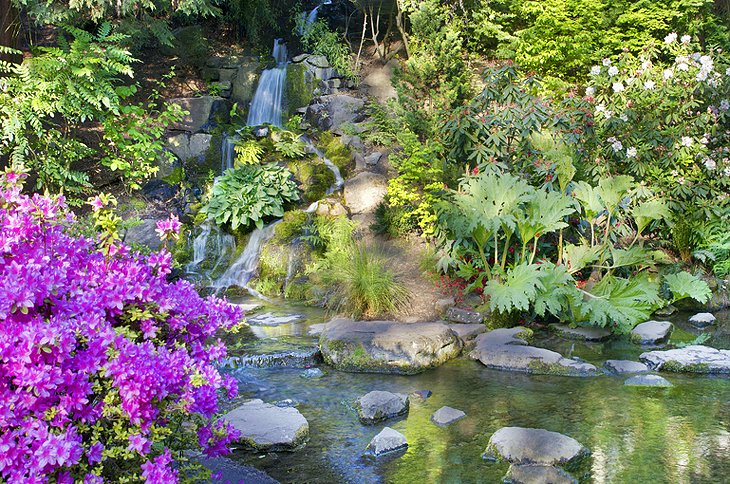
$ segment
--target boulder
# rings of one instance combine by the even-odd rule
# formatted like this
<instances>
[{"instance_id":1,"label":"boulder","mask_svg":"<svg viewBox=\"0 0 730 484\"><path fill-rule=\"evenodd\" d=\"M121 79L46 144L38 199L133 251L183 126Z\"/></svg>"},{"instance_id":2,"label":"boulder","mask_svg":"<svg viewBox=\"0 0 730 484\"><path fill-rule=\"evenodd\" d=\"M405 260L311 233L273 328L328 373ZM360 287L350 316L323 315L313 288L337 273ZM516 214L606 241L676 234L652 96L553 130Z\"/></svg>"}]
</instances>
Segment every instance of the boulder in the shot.
<instances>
[{"instance_id":1,"label":"boulder","mask_svg":"<svg viewBox=\"0 0 730 484\"><path fill-rule=\"evenodd\" d=\"M478 360L487 367L501 370L516 371L537 374L546 374L566 376L595 376L603 373L591 364L566 358L556 352L542 348L528 346L525 338L531 334L530 330L520 327L514 328L501 328L477 336L475 343L475 348L469 356Z\"/></svg>"},{"instance_id":2,"label":"boulder","mask_svg":"<svg viewBox=\"0 0 730 484\"><path fill-rule=\"evenodd\" d=\"M237 103L242 107L246 106L253 98L259 79L261 67L258 61L254 58L247 58L240 61L236 66L235 76L228 79L232 82L231 95L231 100ZM225 80L227 76L221 75L221 80Z\"/></svg>"},{"instance_id":3,"label":"boulder","mask_svg":"<svg viewBox=\"0 0 730 484\"><path fill-rule=\"evenodd\" d=\"M309 104L305 118L312 125L324 130L335 130L340 129L342 125L356 123L361 117L361 113L365 104L364 100L347 94L338 93L329 95L320 96L315 103Z\"/></svg>"},{"instance_id":4,"label":"boulder","mask_svg":"<svg viewBox=\"0 0 730 484\"><path fill-rule=\"evenodd\" d=\"M408 445L406 438L399 432L389 427L385 427L382 431L373 438L366 448L367 452L376 457L401 450L406 449Z\"/></svg>"},{"instance_id":5,"label":"boulder","mask_svg":"<svg viewBox=\"0 0 730 484\"><path fill-rule=\"evenodd\" d=\"M558 335L566 339L586 341L604 341L612 336L611 332L603 328L595 327L588 327L578 326L574 327L564 324L551 324L547 327Z\"/></svg>"},{"instance_id":6,"label":"boulder","mask_svg":"<svg viewBox=\"0 0 730 484\"><path fill-rule=\"evenodd\" d=\"M453 322L460 323L467 323L471 324L478 323L482 323L484 318L482 314L475 311L471 311L454 307L449 307L446 311L446 320Z\"/></svg>"},{"instance_id":7,"label":"boulder","mask_svg":"<svg viewBox=\"0 0 730 484\"><path fill-rule=\"evenodd\" d=\"M380 102L384 104L389 100L398 97L392 82L393 72L398 66L398 61L393 59L386 64L375 66L368 75L361 82L362 89L365 89L369 96L377 98Z\"/></svg>"},{"instance_id":8,"label":"boulder","mask_svg":"<svg viewBox=\"0 0 730 484\"><path fill-rule=\"evenodd\" d=\"M337 199L327 198L317 201L316 204L315 215L335 217L342 216L347 216L347 209Z\"/></svg>"},{"instance_id":9,"label":"boulder","mask_svg":"<svg viewBox=\"0 0 730 484\"><path fill-rule=\"evenodd\" d=\"M171 99L170 102L180 105L188 113L181 121L170 126L170 130L185 131L191 133L195 133L208 130L216 123L215 117L219 115L221 123L227 121L230 108L229 102L222 97L208 96L192 98L181 98Z\"/></svg>"},{"instance_id":10,"label":"boulder","mask_svg":"<svg viewBox=\"0 0 730 484\"><path fill-rule=\"evenodd\" d=\"M355 151L360 151L361 153L364 149L364 144L359 136L351 135L342 135L341 140L342 144L349 147Z\"/></svg>"},{"instance_id":11,"label":"boulder","mask_svg":"<svg viewBox=\"0 0 730 484\"><path fill-rule=\"evenodd\" d=\"M467 416L463 411L452 408L453 407L443 406L431 415L431 421L436 424L440 426L444 426L449 425Z\"/></svg>"},{"instance_id":12,"label":"boulder","mask_svg":"<svg viewBox=\"0 0 730 484\"><path fill-rule=\"evenodd\" d=\"M631 331L630 336L632 342L636 344L649 345L659 344L665 342L669 337L673 329L672 323L665 321L654 321L652 320L639 324Z\"/></svg>"},{"instance_id":13,"label":"boulder","mask_svg":"<svg viewBox=\"0 0 730 484\"><path fill-rule=\"evenodd\" d=\"M376 166L382 157L384 155L380 152L376 151L364 157L365 165L368 167L372 167Z\"/></svg>"},{"instance_id":14,"label":"boulder","mask_svg":"<svg viewBox=\"0 0 730 484\"><path fill-rule=\"evenodd\" d=\"M359 171L358 172L362 171L366 169L365 159L363 155L359 152L353 152L352 159L355 165L355 171Z\"/></svg>"},{"instance_id":15,"label":"boulder","mask_svg":"<svg viewBox=\"0 0 730 484\"><path fill-rule=\"evenodd\" d=\"M568 469L577 469L583 466L590 454L589 450L573 438L559 433L541 429L514 427L503 427L496 431L491 437L488 445L483 456L489 460L505 461L518 465L534 465L559 466Z\"/></svg>"},{"instance_id":16,"label":"boulder","mask_svg":"<svg viewBox=\"0 0 730 484\"><path fill-rule=\"evenodd\" d=\"M615 374L638 373L644 373L650 371L648 366L643 363L627 360L607 360L603 365L605 369L611 373Z\"/></svg>"},{"instance_id":17,"label":"boulder","mask_svg":"<svg viewBox=\"0 0 730 484\"><path fill-rule=\"evenodd\" d=\"M314 324L309 326L307 330L307 334L311 336L320 336L323 331L326 325L326 323L323 323L319 324Z\"/></svg>"},{"instance_id":18,"label":"boulder","mask_svg":"<svg viewBox=\"0 0 730 484\"><path fill-rule=\"evenodd\" d=\"M346 205L349 207L351 213L356 214L369 213L374 212L375 208L382 202L387 192L387 179L385 176L368 172L363 172L346 181L344 187L344 197Z\"/></svg>"},{"instance_id":19,"label":"boulder","mask_svg":"<svg viewBox=\"0 0 730 484\"><path fill-rule=\"evenodd\" d=\"M458 355L462 347L462 340L445 323L404 323L389 321L358 321L342 318L335 318L327 324L320 336L320 348L327 363L343 371L408 374L415 374L442 364Z\"/></svg>"},{"instance_id":20,"label":"boulder","mask_svg":"<svg viewBox=\"0 0 730 484\"><path fill-rule=\"evenodd\" d=\"M439 314L441 314L445 312L456 304L454 297L450 297L436 300L434 304L435 311Z\"/></svg>"},{"instance_id":21,"label":"boulder","mask_svg":"<svg viewBox=\"0 0 730 484\"><path fill-rule=\"evenodd\" d=\"M267 474L253 467L240 464L230 459L223 457L207 457L201 454L197 454L192 456L194 460L198 462L215 474L219 474L219 479L213 482L224 482L254 484L279 484L279 482L272 478Z\"/></svg>"},{"instance_id":22,"label":"boulder","mask_svg":"<svg viewBox=\"0 0 730 484\"><path fill-rule=\"evenodd\" d=\"M160 248L162 243L158 234L155 232L158 219L142 219L140 223L127 229L123 241L128 244L134 243L148 247L154 251Z\"/></svg>"},{"instance_id":23,"label":"boulder","mask_svg":"<svg viewBox=\"0 0 730 484\"><path fill-rule=\"evenodd\" d=\"M464 341L470 341L476 338L480 334L484 333L487 329L484 324L478 323L480 324L450 324L449 327Z\"/></svg>"},{"instance_id":24,"label":"boulder","mask_svg":"<svg viewBox=\"0 0 730 484\"><path fill-rule=\"evenodd\" d=\"M355 403L355 408L358 414L359 419L363 424L370 425L406 414L409 409L409 400L408 395L399 393L393 393L385 391L372 391L358 399Z\"/></svg>"},{"instance_id":25,"label":"boulder","mask_svg":"<svg viewBox=\"0 0 730 484\"><path fill-rule=\"evenodd\" d=\"M701 312L703 313L698 313L694 315L689 318L689 322L694 326L700 328L704 328L713 324L716 322L716 317L711 313L705 312Z\"/></svg>"},{"instance_id":26,"label":"boulder","mask_svg":"<svg viewBox=\"0 0 730 484\"><path fill-rule=\"evenodd\" d=\"M309 426L307 421L296 408L290 407L282 408L256 399L245 403L226 414L223 418L241 433L238 443L250 450L263 451L295 450L307 439L309 432Z\"/></svg>"},{"instance_id":27,"label":"boulder","mask_svg":"<svg viewBox=\"0 0 730 484\"><path fill-rule=\"evenodd\" d=\"M503 480L504 484L578 484L578 480L562 469L554 466L534 465L516 465L512 464L509 468Z\"/></svg>"},{"instance_id":28,"label":"boulder","mask_svg":"<svg viewBox=\"0 0 730 484\"><path fill-rule=\"evenodd\" d=\"M198 133L191 135L183 133L175 136L168 137L164 147L169 150L177 156L182 161L194 160L198 162L203 161L212 141L213 135L202 133Z\"/></svg>"},{"instance_id":29,"label":"boulder","mask_svg":"<svg viewBox=\"0 0 730 484\"><path fill-rule=\"evenodd\" d=\"M660 376L651 374L646 375L638 375L628 378L624 383L625 386L658 387L664 388L673 386L669 381L664 378Z\"/></svg>"},{"instance_id":30,"label":"boulder","mask_svg":"<svg viewBox=\"0 0 730 484\"><path fill-rule=\"evenodd\" d=\"M651 351L640 354L640 360L648 365L652 369L656 371L686 372L689 373L730 373L730 350L719 350L711 347L700 345L692 345L684 348L661 351Z\"/></svg>"}]
</instances>

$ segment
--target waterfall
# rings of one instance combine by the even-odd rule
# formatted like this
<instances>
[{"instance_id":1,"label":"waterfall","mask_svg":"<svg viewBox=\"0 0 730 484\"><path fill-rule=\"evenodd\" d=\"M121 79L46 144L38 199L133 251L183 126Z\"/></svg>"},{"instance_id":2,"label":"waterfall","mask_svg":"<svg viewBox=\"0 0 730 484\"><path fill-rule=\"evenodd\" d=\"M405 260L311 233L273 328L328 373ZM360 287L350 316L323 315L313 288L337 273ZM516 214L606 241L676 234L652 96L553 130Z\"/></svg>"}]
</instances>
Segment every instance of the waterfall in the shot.
<instances>
[{"instance_id":1,"label":"waterfall","mask_svg":"<svg viewBox=\"0 0 730 484\"><path fill-rule=\"evenodd\" d=\"M316 7L307 15L304 27L304 29L307 29L316 21L318 13L319 8L323 5L327 5L331 4L331 0L325 0Z\"/></svg>"},{"instance_id":2,"label":"waterfall","mask_svg":"<svg viewBox=\"0 0 730 484\"><path fill-rule=\"evenodd\" d=\"M234 167L235 153L235 147L234 138L230 138L226 133L223 136L221 148L221 174L224 174L226 170L230 169Z\"/></svg>"},{"instance_id":3,"label":"waterfall","mask_svg":"<svg viewBox=\"0 0 730 484\"><path fill-rule=\"evenodd\" d=\"M185 271L189 274L204 275L201 271L201 264L206 260L211 259L215 261L212 267L206 268L204 272L208 275L212 273L228 260L228 259L235 251L235 239L232 235L222 232L212 221L208 220L201 225L201 231L193 241L193 260L185 266Z\"/></svg>"},{"instance_id":4,"label":"waterfall","mask_svg":"<svg viewBox=\"0 0 730 484\"><path fill-rule=\"evenodd\" d=\"M326 193L328 195L341 190L344 185L344 181L339 169L332 161L327 158L321 150L320 151L306 135L302 135L301 140L306 144L306 148L308 152L316 154L323 162L328 169L333 173L335 180L334 184L330 187L328 189Z\"/></svg>"},{"instance_id":5,"label":"waterfall","mask_svg":"<svg viewBox=\"0 0 730 484\"><path fill-rule=\"evenodd\" d=\"M262 296L247 286L254 275L258 266L259 258L262 248L274 235L275 226L282 220L278 220L268 225L254 230L250 235L248 243L238 259L211 285L215 290L224 290L232 286L237 286L246 289L258 298Z\"/></svg>"},{"instance_id":6,"label":"waterfall","mask_svg":"<svg viewBox=\"0 0 730 484\"><path fill-rule=\"evenodd\" d=\"M274 45L272 54L277 63L276 67L264 70L261 75L255 94L251 103L250 109L247 121L247 125L252 126L257 126L263 124L270 124L280 127L282 126L282 104L286 77L287 61L287 51L286 46L281 39L276 39Z\"/></svg>"}]
</instances>

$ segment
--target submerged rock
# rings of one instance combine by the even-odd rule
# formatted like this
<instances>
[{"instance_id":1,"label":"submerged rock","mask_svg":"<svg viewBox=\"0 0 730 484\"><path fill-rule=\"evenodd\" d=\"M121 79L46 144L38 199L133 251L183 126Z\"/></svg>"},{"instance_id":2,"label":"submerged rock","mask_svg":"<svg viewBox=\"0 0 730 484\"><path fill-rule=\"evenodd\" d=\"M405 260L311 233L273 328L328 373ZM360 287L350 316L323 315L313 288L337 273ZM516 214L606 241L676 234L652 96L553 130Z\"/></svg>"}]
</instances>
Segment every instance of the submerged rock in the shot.
<instances>
[{"instance_id":1,"label":"submerged rock","mask_svg":"<svg viewBox=\"0 0 730 484\"><path fill-rule=\"evenodd\" d=\"M307 421L296 408L290 407L282 408L256 399L245 403L226 414L223 418L242 433L238 442L249 450L260 451L269 451L294 450L304 443L309 434L309 426Z\"/></svg>"},{"instance_id":2,"label":"submerged rock","mask_svg":"<svg viewBox=\"0 0 730 484\"><path fill-rule=\"evenodd\" d=\"M556 352L542 348L528 346L525 340L532 333L528 329L521 327L497 329L477 336L475 343L475 347L470 356L478 360L487 367L502 370L517 371L538 374L548 374L568 376L594 376L602 373L594 365L566 358Z\"/></svg>"},{"instance_id":3,"label":"submerged rock","mask_svg":"<svg viewBox=\"0 0 730 484\"><path fill-rule=\"evenodd\" d=\"M193 459L201 464L215 474L219 474L220 478L216 482L223 482L253 484L279 484L279 481L277 481L264 472L253 467L242 465L230 459L223 457L206 457L201 454L192 456Z\"/></svg>"},{"instance_id":4,"label":"submerged rock","mask_svg":"<svg viewBox=\"0 0 730 484\"><path fill-rule=\"evenodd\" d=\"M264 326L276 326L298 322L302 321L306 319L304 315L298 314L278 315L268 312L260 314L247 318L247 323L251 325Z\"/></svg>"},{"instance_id":5,"label":"submerged rock","mask_svg":"<svg viewBox=\"0 0 730 484\"><path fill-rule=\"evenodd\" d=\"M689 322L693 325L699 328L704 328L713 324L716 322L716 317L712 313L705 312L701 313L697 313L689 318Z\"/></svg>"},{"instance_id":6,"label":"submerged rock","mask_svg":"<svg viewBox=\"0 0 730 484\"><path fill-rule=\"evenodd\" d=\"M357 400L355 406L359 419L363 424L370 425L392 418L406 414L409 409L409 399L407 395L399 393L393 393L385 391L371 391Z\"/></svg>"},{"instance_id":7,"label":"submerged rock","mask_svg":"<svg viewBox=\"0 0 730 484\"><path fill-rule=\"evenodd\" d=\"M467 416L463 411L447 406L443 406L431 415L431 421L436 424L440 426L445 426L453 423Z\"/></svg>"},{"instance_id":8,"label":"submerged rock","mask_svg":"<svg viewBox=\"0 0 730 484\"><path fill-rule=\"evenodd\" d=\"M651 345L665 342L669 337L673 329L673 324L667 321L654 321L653 320L639 324L631 331L630 336L632 343L644 345Z\"/></svg>"},{"instance_id":9,"label":"submerged rock","mask_svg":"<svg viewBox=\"0 0 730 484\"><path fill-rule=\"evenodd\" d=\"M569 470L580 468L586 459L590 455L590 451L576 440L563 434L542 429L515 427L504 427L493 433L483 456L491 460L503 460L518 465L539 465L564 467Z\"/></svg>"},{"instance_id":10,"label":"submerged rock","mask_svg":"<svg viewBox=\"0 0 730 484\"><path fill-rule=\"evenodd\" d=\"M647 375L640 375L634 376L626 380L623 385L627 386L656 387L663 387L661 388L669 387L673 386L671 382L660 376L656 375L649 374Z\"/></svg>"},{"instance_id":11,"label":"submerged rock","mask_svg":"<svg viewBox=\"0 0 730 484\"><path fill-rule=\"evenodd\" d=\"M607 360L603 365L605 369L614 374L638 373L642 373L650 371L649 367L643 363L629 360Z\"/></svg>"},{"instance_id":12,"label":"submerged rock","mask_svg":"<svg viewBox=\"0 0 730 484\"><path fill-rule=\"evenodd\" d=\"M411 395L422 400L425 400L432 396L432 391L428 390L419 390L411 393Z\"/></svg>"},{"instance_id":13,"label":"submerged rock","mask_svg":"<svg viewBox=\"0 0 730 484\"><path fill-rule=\"evenodd\" d=\"M478 323L482 323L484 318L482 314L475 311L471 311L454 307L449 307L446 312L446 319L449 321L459 323L468 323L473 324Z\"/></svg>"},{"instance_id":14,"label":"submerged rock","mask_svg":"<svg viewBox=\"0 0 730 484\"><path fill-rule=\"evenodd\" d=\"M700 345L692 345L684 348L661 351L653 351L642 353L639 359L656 371L663 371L697 373L730 373L730 350L719 350L711 347Z\"/></svg>"},{"instance_id":15,"label":"submerged rock","mask_svg":"<svg viewBox=\"0 0 730 484\"><path fill-rule=\"evenodd\" d=\"M438 366L457 356L462 348L462 340L444 323L404 323L389 321L358 321L342 318L335 318L327 324L320 336L320 348L325 361L336 368L344 371L384 373L413 374Z\"/></svg>"},{"instance_id":16,"label":"submerged rock","mask_svg":"<svg viewBox=\"0 0 730 484\"><path fill-rule=\"evenodd\" d=\"M377 457L389 453L395 452L400 450L407 449L408 445L406 438L399 432L389 427L385 427L381 432L374 437L368 445L366 450L371 454Z\"/></svg>"},{"instance_id":17,"label":"submerged rock","mask_svg":"<svg viewBox=\"0 0 730 484\"><path fill-rule=\"evenodd\" d=\"M306 378L320 378L324 376L324 374L321 369L317 368L309 368L300 374L301 377Z\"/></svg>"},{"instance_id":18,"label":"submerged rock","mask_svg":"<svg viewBox=\"0 0 730 484\"><path fill-rule=\"evenodd\" d=\"M506 484L578 484L578 480L559 467L540 465L517 465L513 464L509 468L503 482Z\"/></svg>"},{"instance_id":19,"label":"submerged rock","mask_svg":"<svg viewBox=\"0 0 730 484\"><path fill-rule=\"evenodd\" d=\"M595 327L582 327L580 326L574 327L564 324L550 324L549 328L558 335L567 339L587 341L603 341L610 338L613 334L611 332L603 328Z\"/></svg>"}]
</instances>

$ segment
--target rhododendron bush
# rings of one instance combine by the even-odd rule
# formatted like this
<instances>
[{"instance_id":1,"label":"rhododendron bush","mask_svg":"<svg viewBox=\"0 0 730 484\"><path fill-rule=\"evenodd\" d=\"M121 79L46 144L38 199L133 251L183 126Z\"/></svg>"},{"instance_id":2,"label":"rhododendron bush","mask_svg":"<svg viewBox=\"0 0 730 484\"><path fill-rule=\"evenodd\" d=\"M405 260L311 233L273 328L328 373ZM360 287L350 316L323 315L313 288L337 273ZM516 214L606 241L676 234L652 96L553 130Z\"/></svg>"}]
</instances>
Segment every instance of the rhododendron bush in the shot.
<instances>
[{"instance_id":1,"label":"rhododendron bush","mask_svg":"<svg viewBox=\"0 0 730 484\"><path fill-rule=\"evenodd\" d=\"M233 397L238 389L233 378L221 376L214 365L227 351L215 335L218 330L235 326L243 316L239 309L216 297L201 298L187 281L168 282L172 256L165 250L146 256L133 252L113 237L79 237L74 215L65 207L63 198L21 195L22 175L11 172L0 174L0 480L11 482L177 482L189 478L192 467L177 459L183 449L198 448L210 456L226 453L226 444L238 436L223 420L216 420L219 391ZM160 228L166 235L178 225L169 222ZM96 213L103 213L101 200L93 202Z\"/></svg>"}]
</instances>

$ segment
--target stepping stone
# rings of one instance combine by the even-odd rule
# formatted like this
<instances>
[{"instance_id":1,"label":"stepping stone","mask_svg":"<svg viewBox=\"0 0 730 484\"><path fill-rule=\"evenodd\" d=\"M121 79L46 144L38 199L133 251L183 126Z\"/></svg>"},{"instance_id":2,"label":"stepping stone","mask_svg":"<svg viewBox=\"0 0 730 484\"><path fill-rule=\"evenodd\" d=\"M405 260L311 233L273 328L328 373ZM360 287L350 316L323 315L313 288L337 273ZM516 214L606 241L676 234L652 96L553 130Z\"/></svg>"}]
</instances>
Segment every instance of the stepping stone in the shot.
<instances>
[{"instance_id":1,"label":"stepping stone","mask_svg":"<svg viewBox=\"0 0 730 484\"><path fill-rule=\"evenodd\" d=\"M626 380L624 383L625 386L646 387L659 387L664 388L673 386L671 382L660 376L656 375L649 374L647 375L640 375L634 376Z\"/></svg>"},{"instance_id":2,"label":"stepping stone","mask_svg":"<svg viewBox=\"0 0 730 484\"><path fill-rule=\"evenodd\" d=\"M482 323L484 318L482 314L475 311L471 311L454 307L448 307L446 314L446 319L451 322L460 323L465 323L469 324Z\"/></svg>"},{"instance_id":3,"label":"stepping stone","mask_svg":"<svg viewBox=\"0 0 730 484\"><path fill-rule=\"evenodd\" d=\"M419 390L411 393L411 395L422 400L425 400L432 396L432 391L428 390Z\"/></svg>"},{"instance_id":4,"label":"stepping stone","mask_svg":"<svg viewBox=\"0 0 730 484\"><path fill-rule=\"evenodd\" d=\"M226 414L223 418L241 433L238 443L248 450L259 451L269 451L296 450L307 438L309 434L309 426L307 421L296 408L290 407L283 408L270 404L265 403L258 398L245 403Z\"/></svg>"},{"instance_id":5,"label":"stepping stone","mask_svg":"<svg viewBox=\"0 0 730 484\"><path fill-rule=\"evenodd\" d=\"M547 327L563 338L574 340L589 341L603 341L610 338L612 336L611 332L603 328L595 327L581 327L583 326L574 327L564 324L551 324Z\"/></svg>"},{"instance_id":6,"label":"stepping stone","mask_svg":"<svg viewBox=\"0 0 730 484\"><path fill-rule=\"evenodd\" d=\"M636 344L645 345L651 345L663 343L668 339L673 329L672 323L665 321L654 321L652 320L639 324L631 331L630 336L632 342Z\"/></svg>"},{"instance_id":7,"label":"stepping stone","mask_svg":"<svg viewBox=\"0 0 730 484\"><path fill-rule=\"evenodd\" d=\"M603 365L605 369L614 374L639 373L649 372L650 370L648 366L643 363L629 360L607 360Z\"/></svg>"},{"instance_id":8,"label":"stepping stone","mask_svg":"<svg viewBox=\"0 0 730 484\"><path fill-rule=\"evenodd\" d=\"M450 324L449 327L464 341L470 341L477 337L480 334L484 333L487 329L485 325L480 323L475 324Z\"/></svg>"},{"instance_id":9,"label":"stepping stone","mask_svg":"<svg viewBox=\"0 0 730 484\"><path fill-rule=\"evenodd\" d=\"M462 341L447 324L439 322L427 323L404 323L392 321L358 321L342 318L335 318L327 324L320 336L319 343L325 362L342 371L379 373L414 374L436 367L459 355L463 345Z\"/></svg>"},{"instance_id":10,"label":"stepping stone","mask_svg":"<svg viewBox=\"0 0 730 484\"><path fill-rule=\"evenodd\" d=\"M526 340L531 335L531 331L522 327L497 329L477 336L475 343L475 348L469 356L478 360L487 367L501 370L516 371L537 374L542 374L566 376L596 376L604 373L591 364L566 358L559 353L542 348L528 346Z\"/></svg>"},{"instance_id":11,"label":"stepping stone","mask_svg":"<svg viewBox=\"0 0 730 484\"><path fill-rule=\"evenodd\" d=\"M368 445L366 450L371 454L377 457L389 453L395 452L401 450L406 449L408 445L406 438L399 432L389 427L385 427L382 431L373 438Z\"/></svg>"},{"instance_id":12,"label":"stepping stone","mask_svg":"<svg viewBox=\"0 0 730 484\"><path fill-rule=\"evenodd\" d=\"M578 484L578 480L559 467L540 465L516 465L512 464L509 468L507 473L504 478L504 483L511 484Z\"/></svg>"},{"instance_id":13,"label":"stepping stone","mask_svg":"<svg viewBox=\"0 0 730 484\"><path fill-rule=\"evenodd\" d=\"M694 373L721 373L725 374L730 373L730 350L719 350L711 347L700 345L692 345L684 348L661 351L653 351L640 354L640 360L656 371L664 371Z\"/></svg>"},{"instance_id":14,"label":"stepping stone","mask_svg":"<svg viewBox=\"0 0 730 484\"><path fill-rule=\"evenodd\" d=\"M321 369L317 368L309 368L300 374L301 377L306 378L320 378L325 375L324 374Z\"/></svg>"},{"instance_id":15,"label":"stepping stone","mask_svg":"<svg viewBox=\"0 0 730 484\"><path fill-rule=\"evenodd\" d=\"M432 414L431 419L432 422L440 426L445 426L453 423L467 416L463 411L452 408L453 407L444 406Z\"/></svg>"},{"instance_id":16,"label":"stepping stone","mask_svg":"<svg viewBox=\"0 0 730 484\"><path fill-rule=\"evenodd\" d=\"M514 427L503 427L495 432L491 437L483 457L489 460L504 461L519 465L532 465L559 466L569 468L577 468L581 466L589 455L590 451L576 440L568 436L559 433L541 429Z\"/></svg>"},{"instance_id":17,"label":"stepping stone","mask_svg":"<svg viewBox=\"0 0 730 484\"><path fill-rule=\"evenodd\" d=\"M701 313L697 313L689 318L689 322L693 325L699 328L703 328L711 325L716 322L716 317L712 313L705 312Z\"/></svg>"},{"instance_id":18,"label":"stepping stone","mask_svg":"<svg viewBox=\"0 0 730 484\"><path fill-rule=\"evenodd\" d=\"M369 425L406 414L409 409L409 400L408 395L383 391L372 391L358 399L354 405L361 423Z\"/></svg>"}]
</instances>

